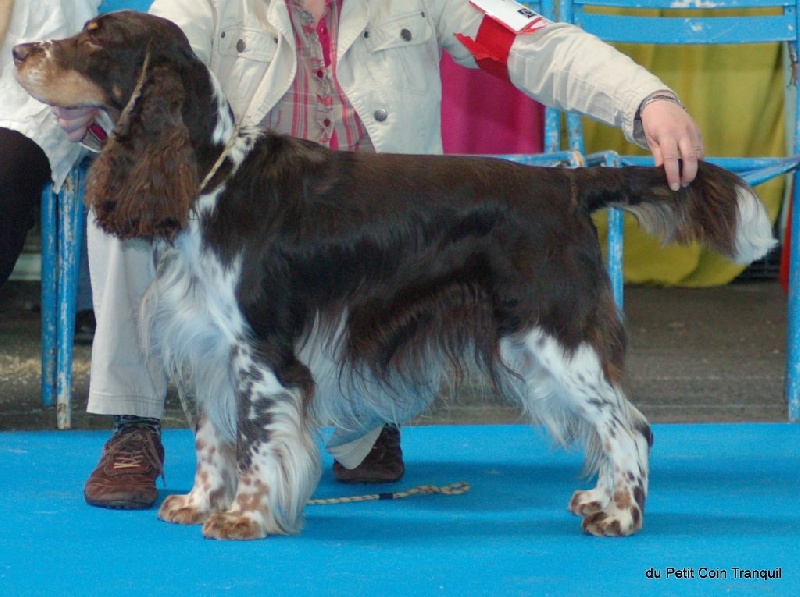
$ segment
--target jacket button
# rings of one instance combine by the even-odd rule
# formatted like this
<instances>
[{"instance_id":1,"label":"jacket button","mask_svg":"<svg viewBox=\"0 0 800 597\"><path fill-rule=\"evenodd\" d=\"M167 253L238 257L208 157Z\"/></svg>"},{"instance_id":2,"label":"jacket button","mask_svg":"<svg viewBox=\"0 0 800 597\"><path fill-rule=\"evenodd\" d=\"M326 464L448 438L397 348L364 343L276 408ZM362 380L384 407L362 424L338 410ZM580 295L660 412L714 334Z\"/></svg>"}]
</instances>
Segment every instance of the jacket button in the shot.
<instances>
[{"instance_id":1,"label":"jacket button","mask_svg":"<svg viewBox=\"0 0 800 597\"><path fill-rule=\"evenodd\" d=\"M381 122L385 121L388 117L388 112L384 109L379 109L374 111L374 117L376 121Z\"/></svg>"},{"instance_id":2,"label":"jacket button","mask_svg":"<svg viewBox=\"0 0 800 597\"><path fill-rule=\"evenodd\" d=\"M404 27L401 31L401 37L405 42L411 41L412 37L412 34L410 30Z\"/></svg>"},{"instance_id":3,"label":"jacket button","mask_svg":"<svg viewBox=\"0 0 800 597\"><path fill-rule=\"evenodd\" d=\"M236 45L236 50L240 53L244 52L246 48L246 44L244 40L240 39L239 39Z\"/></svg>"}]
</instances>

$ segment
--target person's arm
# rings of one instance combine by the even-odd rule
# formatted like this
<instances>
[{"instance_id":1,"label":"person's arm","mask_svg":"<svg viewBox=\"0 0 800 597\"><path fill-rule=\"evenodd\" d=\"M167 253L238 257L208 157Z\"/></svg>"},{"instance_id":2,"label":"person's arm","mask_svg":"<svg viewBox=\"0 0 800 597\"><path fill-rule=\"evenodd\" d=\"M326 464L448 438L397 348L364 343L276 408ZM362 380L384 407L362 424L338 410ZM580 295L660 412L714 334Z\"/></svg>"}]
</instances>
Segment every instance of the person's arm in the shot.
<instances>
[{"instance_id":1,"label":"person's arm","mask_svg":"<svg viewBox=\"0 0 800 597\"><path fill-rule=\"evenodd\" d=\"M660 79L606 43L574 26L563 23L549 23L534 32L506 39L491 37L476 40L491 54L496 51L501 60L500 69L514 85L541 103L567 111L576 111L621 129L629 140L650 148L657 163L664 164L670 186L675 189L690 182L696 174L697 159L703 155L702 136L694 120L678 103L658 97L643 107L643 102L653 95L675 95ZM457 35L473 39L480 38L479 28L485 16L468 2L461 0L431 0L441 45L463 66L476 67L475 57ZM678 157L683 158L683 173L679 174ZM506 55L502 51L503 43L511 43Z\"/></svg>"},{"instance_id":2,"label":"person's arm","mask_svg":"<svg viewBox=\"0 0 800 597\"><path fill-rule=\"evenodd\" d=\"M704 153L702 135L696 123L677 100L677 95L654 75L606 43L576 27L562 24L550 24L534 34L517 36L509 55L508 67L511 82L526 90L533 87L543 103L567 110L575 110L620 128L629 140L649 148L657 165L663 165L671 188L675 190L690 183L697 173L697 161ZM537 75L542 83L533 82ZM679 158L683 161L682 171L679 165Z\"/></svg>"}]
</instances>

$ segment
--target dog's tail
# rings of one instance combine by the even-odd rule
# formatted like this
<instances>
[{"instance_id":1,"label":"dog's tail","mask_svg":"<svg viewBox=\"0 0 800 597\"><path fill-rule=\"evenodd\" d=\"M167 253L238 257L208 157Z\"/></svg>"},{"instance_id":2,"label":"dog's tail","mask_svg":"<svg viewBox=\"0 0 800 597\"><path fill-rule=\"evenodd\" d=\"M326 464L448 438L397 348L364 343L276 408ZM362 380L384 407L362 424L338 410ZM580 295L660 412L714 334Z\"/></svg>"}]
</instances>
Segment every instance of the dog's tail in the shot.
<instances>
[{"instance_id":1,"label":"dog's tail","mask_svg":"<svg viewBox=\"0 0 800 597\"><path fill-rule=\"evenodd\" d=\"M690 185L676 192L669 189L663 167L585 168L578 178L578 199L590 212L606 207L618 207L634 215L647 231L658 236L666 243L672 242L687 243L695 241L715 249L737 263L748 264L765 255L775 244L770 221L762 201L750 186L736 174L710 163L700 161L696 178Z\"/></svg>"}]
</instances>

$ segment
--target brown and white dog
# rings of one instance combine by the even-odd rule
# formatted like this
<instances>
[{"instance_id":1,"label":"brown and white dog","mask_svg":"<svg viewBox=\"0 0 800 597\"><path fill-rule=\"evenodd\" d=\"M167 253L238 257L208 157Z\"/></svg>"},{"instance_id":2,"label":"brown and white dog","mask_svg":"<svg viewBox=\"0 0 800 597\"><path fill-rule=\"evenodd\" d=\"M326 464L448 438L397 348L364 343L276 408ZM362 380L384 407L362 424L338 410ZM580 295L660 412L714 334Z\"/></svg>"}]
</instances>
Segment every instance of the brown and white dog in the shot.
<instances>
[{"instance_id":1,"label":"brown and white dog","mask_svg":"<svg viewBox=\"0 0 800 597\"><path fill-rule=\"evenodd\" d=\"M314 429L330 422L351 430L411 418L430 405L442 385L475 372L564 444L578 442L586 448L588 468L597 472L597 487L573 494L568 510L583 518L583 530L594 535L627 535L642 528L652 436L645 418L627 401L621 389L625 336L604 267L590 213L608 206L621 207L667 241L702 241L742 264L760 257L773 245L770 222L758 197L739 177L703 162L694 183L678 192L669 191L662 168L586 169L533 168L495 159L336 152L289 136L237 127L221 89L175 25L161 19L130 11L100 16L72 39L19 45L14 51L18 80L35 97L51 105L98 106L112 115L117 127L91 169L86 196L101 228L121 238L150 238L162 253L157 275L143 302L142 315L147 347L177 377L190 370L198 408L196 479L190 494L169 497L159 509L161 519L182 524L202 523L207 538L247 539L296 532L320 472Z\"/></svg>"}]
</instances>

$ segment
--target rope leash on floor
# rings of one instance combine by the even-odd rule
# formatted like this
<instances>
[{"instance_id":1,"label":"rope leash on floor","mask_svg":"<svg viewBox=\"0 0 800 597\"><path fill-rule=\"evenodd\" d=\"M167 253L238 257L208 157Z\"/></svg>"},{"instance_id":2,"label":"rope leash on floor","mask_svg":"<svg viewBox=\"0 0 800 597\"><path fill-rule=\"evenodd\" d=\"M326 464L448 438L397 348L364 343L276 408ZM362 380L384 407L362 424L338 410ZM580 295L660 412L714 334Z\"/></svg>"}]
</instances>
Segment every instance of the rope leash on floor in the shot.
<instances>
[{"instance_id":1,"label":"rope leash on floor","mask_svg":"<svg viewBox=\"0 0 800 597\"><path fill-rule=\"evenodd\" d=\"M350 503L367 501L401 499L411 497L417 495L441 494L446 495L459 495L468 492L471 487L469 483L465 482L458 482L445 486L423 485L404 491L392 493L382 493L368 494L356 496L342 497L323 499L312 499L307 502L310 505L324 505Z\"/></svg>"},{"instance_id":2,"label":"rope leash on floor","mask_svg":"<svg viewBox=\"0 0 800 597\"><path fill-rule=\"evenodd\" d=\"M323 499L312 499L307 502L308 505L326 505L384 500L401 499L419 495L441 494L446 495L458 495L468 492L472 486L466 482L457 482L446 486L422 485L402 492L369 494ZM182 384L178 383L177 386L179 399L188 423L191 429L195 429L195 421L189 406L189 398L186 394Z\"/></svg>"}]
</instances>

